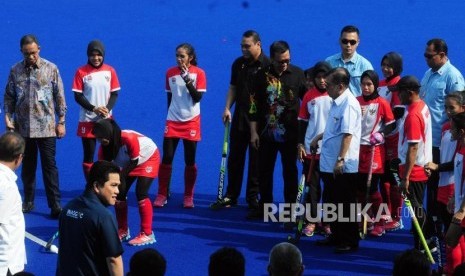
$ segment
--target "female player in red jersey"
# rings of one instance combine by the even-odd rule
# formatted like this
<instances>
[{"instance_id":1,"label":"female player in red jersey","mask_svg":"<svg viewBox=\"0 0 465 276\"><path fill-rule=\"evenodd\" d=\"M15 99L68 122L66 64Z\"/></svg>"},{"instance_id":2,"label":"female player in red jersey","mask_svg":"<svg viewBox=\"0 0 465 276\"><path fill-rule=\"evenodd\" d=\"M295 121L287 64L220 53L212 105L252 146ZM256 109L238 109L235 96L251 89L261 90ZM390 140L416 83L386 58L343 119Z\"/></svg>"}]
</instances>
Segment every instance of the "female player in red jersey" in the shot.
<instances>
[{"instance_id":1,"label":"female player in red jersey","mask_svg":"<svg viewBox=\"0 0 465 276\"><path fill-rule=\"evenodd\" d=\"M104 63L105 51L104 45L99 40L93 40L88 44L87 51L88 63L77 70L74 77L72 89L74 93L75 100L80 106L79 121L77 135L82 138L82 142L84 154L82 163L84 174L86 178L94 161L94 157L96 144L96 140L92 132L93 127L96 121L102 118L111 117L111 112L116 102L117 97L120 90L120 85L114 68Z\"/></svg>"},{"instance_id":2,"label":"female player in red jersey","mask_svg":"<svg viewBox=\"0 0 465 276\"><path fill-rule=\"evenodd\" d=\"M152 227L153 209L148 194L149 189L153 181L158 175L158 170L160 162L160 155L156 144L149 138L137 132L130 130L121 130L115 121L111 119L101 119L94 124L93 133L102 145L99 151L99 160L111 161L118 165L121 169L120 178L121 184L120 189L115 206L115 210L118 226L118 233L121 241L126 241L130 239L130 233L127 221L128 206L127 205L127 194L133 182L137 180L136 185L136 195L138 202L139 212L141 221L139 234L127 243L134 246L151 244L156 242Z\"/></svg>"},{"instance_id":3,"label":"female player in red jersey","mask_svg":"<svg viewBox=\"0 0 465 276\"><path fill-rule=\"evenodd\" d=\"M385 136L385 171L381 178L380 190L383 200L387 205L392 218L385 224L385 231L394 231L402 228L401 212L403 201L399 188L396 183L396 181L388 169L390 167L391 161L398 158L398 142L399 134L396 126L393 131L388 135ZM382 73L385 79L381 80L379 86L379 95L389 102L392 111L396 120L402 117L404 111L404 107L401 103L396 86L401 77L400 76L403 70L403 61L401 55L395 52L389 52L382 57L381 64Z\"/></svg>"},{"instance_id":4,"label":"female player in red jersey","mask_svg":"<svg viewBox=\"0 0 465 276\"><path fill-rule=\"evenodd\" d=\"M176 47L176 60L177 66L169 68L166 74L166 84L165 88L168 96L168 112L164 134L163 147L163 157L160 166L159 185L158 194L153 204L154 207L162 207L167 203L168 191L168 185L170 181L172 170L172 163L179 140L183 139L185 167L184 173L185 187L183 204L184 208L194 208L193 196L194 188L197 176L197 169L195 161L197 142L201 140L200 125L200 101L204 92L206 92L206 79L205 72L197 66L197 60L195 51L192 45L184 43Z\"/></svg>"},{"instance_id":5,"label":"female player in red jersey","mask_svg":"<svg viewBox=\"0 0 465 276\"><path fill-rule=\"evenodd\" d=\"M382 174L384 173L384 142L383 135L391 132L395 124L395 120L389 104L385 99L379 96L378 91L379 78L375 71L371 70L366 70L361 77L361 85L362 95L356 98L360 104L362 112L362 130L359 160L359 182L358 191L360 202L365 202L365 194L369 194L369 200L372 204L372 215L376 216L382 200L381 194L378 190L378 184ZM384 223L378 220L369 234L373 236L381 236L384 232ZM367 182L370 172L372 176L370 190L367 192Z\"/></svg>"}]
</instances>

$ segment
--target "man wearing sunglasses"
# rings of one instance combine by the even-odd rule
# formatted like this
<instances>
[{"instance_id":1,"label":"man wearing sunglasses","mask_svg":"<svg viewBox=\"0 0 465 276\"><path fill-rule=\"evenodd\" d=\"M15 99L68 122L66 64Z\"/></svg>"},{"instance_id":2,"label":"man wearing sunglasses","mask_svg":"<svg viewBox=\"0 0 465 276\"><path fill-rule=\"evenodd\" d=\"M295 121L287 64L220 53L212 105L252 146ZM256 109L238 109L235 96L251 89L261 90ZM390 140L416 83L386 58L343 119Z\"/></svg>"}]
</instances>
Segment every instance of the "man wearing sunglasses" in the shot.
<instances>
[{"instance_id":1,"label":"man wearing sunglasses","mask_svg":"<svg viewBox=\"0 0 465 276\"><path fill-rule=\"evenodd\" d=\"M361 94L360 78L363 72L367 70L373 70L372 64L365 58L357 53L356 50L359 45L360 41L359 36L359 29L355 26L349 25L342 28L339 40L339 44L341 48L341 52L326 58L326 62L330 64L332 68L341 67L346 68L350 74L350 91L356 96L360 96Z\"/></svg>"},{"instance_id":2,"label":"man wearing sunglasses","mask_svg":"<svg viewBox=\"0 0 465 276\"><path fill-rule=\"evenodd\" d=\"M250 211L248 218L262 218L263 204L273 202L273 174L278 152L280 153L283 173L284 189L284 198L286 203L295 202L297 194L298 173L297 168L298 121L299 99L306 92L305 77L302 69L291 64L291 57L289 45L284 41L274 41L270 47L270 54L271 64L257 73L249 110L251 138L251 146L258 149L259 161L259 174L260 209ZM286 226L292 226L289 222Z\"/></svg>"},{"instance_id":3,"label":"man wearing sunglasses","mask_svg":"<svg viewBox=\"0 0 465 276\"><path fill-rule=\"evenodd\" d=\"M441 140L442 128L447 119L447 117L444 106L445 96L451 92L464 90L465 85L463 76L450 62L448 58L448 47L446 43L443 39L435 38L427 41L424 57L427 64L430 68L426 72L421 82L420 95L421 99L426 103L430 110L432 122L433 150L433 163L440 163L440 152L439 148ZM428 179L427 190L427 214L431 216L429 221L435 221L437 216L436 207L437 190L439 179L439 173L435 170ZM430 229L436 232L434 228Z\"/></svg>"}]
</instances>

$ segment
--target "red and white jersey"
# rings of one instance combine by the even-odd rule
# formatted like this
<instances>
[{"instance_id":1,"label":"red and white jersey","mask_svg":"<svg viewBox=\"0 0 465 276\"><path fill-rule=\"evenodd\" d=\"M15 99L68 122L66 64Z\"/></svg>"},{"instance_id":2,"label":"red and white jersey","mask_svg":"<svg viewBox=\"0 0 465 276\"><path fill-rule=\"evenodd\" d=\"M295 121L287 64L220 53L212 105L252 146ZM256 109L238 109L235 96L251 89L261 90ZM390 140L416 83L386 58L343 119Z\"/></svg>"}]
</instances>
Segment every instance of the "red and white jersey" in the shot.
<instances>
[{"instance_id":1,"label":"red and white jersey","mask_svg":"<svg viewBox=\"0 0 465 276\"><path fill-rule=\"evenodd\" d=\"M357 99L359 101L362 113L362 131L360 143L362 145L370 145L370 136L374 133L378 132L382 132L385 126L390 124L395 123L395 120L389 104L386 100L381 97L378 97L372 100L366 101L362 96L358 96Z\"/></svg>"},{"instance_id":2,"label":"red and white jersey","mask_svg":"<svg viewBox=\"0 0 465 276\"><path fill-rule=\"evenodd\" d=\"M298 120L308 121L308 125L306 131L304 144L306 152L310 154L310 144L313 139L319 134L324 132L327 121L327 119L332 102L332 100L329 96L327 92L322 93L315 88L307 91L303 98L298 116ZM318 145L318 149L317 154L320 154L321 148L321 139Z\"/></svg>"},{"instance_id":3,"label":"red and white jersey","mask_svg":"<svg viewBox=\"0 0 465 276\"><path fill-rule=\"evenodd\" d=\"M465 189L465 162L464 164L465 146L461 145L458 150L455 156L454 161L454 170L455 192L455 212L458 212L462 203L464 199Z\"/></svg>"},{"instance_id":4,"label":"red and white jersey","mask_svg":"<svg viewBox=\"0 0 465 276\"><path fill-rule=\"evenodd\" d=\"M117 155L113 161L117 165L122 168L128 166L130 160L138 159L138 166L142 164L148 160L154 154L157 149L157 145L149 138L135 131L129 130L121 130L121 141L122 145ZM103 159L102 151L100 149L99 154L99 159Z\"/></svg>"},{"instance_id":5,"label":"red and white jersey","mask_svg":"<svg viewBox=\"0 0 465 276\"><path fill-rule=\"evenodd\" d=\"M166 75L166 84L165 88L167 92L172 94L171 103L168 110L167 120L171 121L184 122L191 120L200 114L200 102L194 103L190 95L185 83L180 74L181 73L180 68L178 66L168 69ZM198 67L191 65L189 68L189 76L198 92L206 92L206 76L204 71Z\"/></svg>"},{"instance_id":6,"label":"red and white jersey","mask_svg":"<svg viewBox=\"0 0 465 276\"><path fill-rule=\"evenodd\" d=\"M401 77L397 76L387 82L385 79L380 81L379 83L378 92L379 95L389 102L389 103L392 109L393 108L397 106L403 106L398 95L398 91L390 91L387 87L394 86L397 84Z\"/></svg>"},{"instance_id":7,"label":"red and white jersey","mask_svg":"<svg viewBox=\"0 0 465 276\"><path fill-rule=\"evenodd\" d=\"M405 108L405 106L401 104L400 99L398 95L398 91L390 91L387 87L394 86L397 84L401 77L397 76L388 81L384 80L380 80L378 91L379 95L389 102L391 107L391 112L397 107ZM395 129L385 136L385 147L386 159L390 160L398 158L398 141L399 135L397 122Z\"/></svg>"},{"instance_id":8,"label":"red and white jersey","mask_svg":"<svg viewBox=\"0 0 465 276\"><path fill-rule=\"evenodd\" d=\"M457 140L451 140L452 137L450 131L450 122L448 121L443 125L442 134L440 149L440 162L441 164L449 162L453 160L457 149ZM439 182L438 186L442 186L453 185L454 181L454 175L453 171L448 171L446 172L439 172Z\"/></svg>"},{"instance_id":9,"label":"red and white jersey","mask_svg":"<svg viewBox=\"0 0 465 276\"><path fill-rule=\"evenodd\" d=\"M403 117L398 121L399 127L399 139L398 150L401 163L399 169L402 177L404 173L406 158L408 150L408 143L418 143L418 148L414 166L410 175L409 181L426 181L428 178L424 170L424 165L428 162L432 162L432 127L430 111L426 104L421 100L419 100L407 106Z\"/></svg>"},{"instance_id":10,"label":"red and white jersey","mask_svg":"<svg viewBox=\"0 0 465 276\"><path fill-rule=\"evenodd\" d=\"M74 77L72 89L73 92L83 93L85 98L89 101L89 103L95 106L106 106L110 97L110 93L116 91L120 90L120 84L114 68L104 63L100 68L95 68L88 64L86 64L77 70ZM99 119L96 114L81 107L79 117L79 122L91 122Z\"/></svg>"}]
</instances>

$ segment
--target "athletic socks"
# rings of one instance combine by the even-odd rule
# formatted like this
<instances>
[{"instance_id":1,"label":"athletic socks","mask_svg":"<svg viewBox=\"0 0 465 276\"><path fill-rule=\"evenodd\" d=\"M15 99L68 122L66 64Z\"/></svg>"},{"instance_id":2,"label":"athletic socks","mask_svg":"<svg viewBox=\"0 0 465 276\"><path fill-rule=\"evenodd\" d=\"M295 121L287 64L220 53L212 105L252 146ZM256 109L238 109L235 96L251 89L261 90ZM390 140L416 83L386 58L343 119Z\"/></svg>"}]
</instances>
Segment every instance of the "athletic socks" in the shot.
<instances>
[{"instance_id":1,"label":"athletic socks","mask_svg":"<svg viewBox=\"0 0 465 276\"><path fill-rule=\"evenodd\" d=\"M184 176L185 183L184 202L184 208L193 208L194 206L193 199L194 187L196 182L197 174L197 168L195 164L194 165L185 167Z\"/></svg>"},{"instance_id":2,"label":"athletic socks","mask_svg":"<svg viewBox=\"0 0 465 276\"><path fill-rule=\"evenodd\" d=\"M127 219L128 208L127 203L126 201L121 201L117 200L115 204L115 210L118 227L118 229L124 230L125 232L128 228Z\"/></svg>"},{"instance_id":3,"label":"athletic socks","mask_svg":"<svg viewBox=\"0 0 465 276\"><path fill-rule=\"evenodd\" d=\"M153 206L156 207L163 207L166 203L168 191L168 185L171 178L172 170L172 165L165 164L161 163L159 167L159 177L158 181L159 183L158 194L154 202Z\"/></svg>"},{"instance_id":4,"label":"athletic socks","mask_svg":"<svg viewBox=\"0 0 465 276\"><path fill-rule=\"evenodd\" d=\"M82 164L84 176L85 176L86 181L88 180L88 176L91 168L93 164L94 163L87 163L83 162Z\"/></svg>"},{"instance_id":5,"label":"athletic socks","mask_svg":"<svg viewBox=\"0 0 465 276\"><path fill-rule=\"evenodd\" d=\"M143 232L147 235L153 234L152 233L152 227L153 211L150 200L147 198L143 199L138 202L139 207L139 211L141 223L141 232Z\"/></svg>"}]
</instances>

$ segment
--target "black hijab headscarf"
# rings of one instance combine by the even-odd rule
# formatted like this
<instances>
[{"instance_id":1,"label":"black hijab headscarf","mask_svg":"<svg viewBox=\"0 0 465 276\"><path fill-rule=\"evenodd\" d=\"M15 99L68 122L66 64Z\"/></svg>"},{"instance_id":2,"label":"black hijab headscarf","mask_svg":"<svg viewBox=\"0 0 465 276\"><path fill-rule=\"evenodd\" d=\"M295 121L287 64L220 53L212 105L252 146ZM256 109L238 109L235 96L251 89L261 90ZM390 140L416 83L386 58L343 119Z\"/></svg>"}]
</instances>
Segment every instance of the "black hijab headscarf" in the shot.
<instances>
[{"instance_id":1,"label":"black hijab headscarf","mask_svg":"<svg viewBox=\"0 0 465 276\"><path fill-rule=\"evenodd\" d=\"M373 82L374 88L374 92L370 95L368 96L362 95L365 101L367 101L375 99L378 97L379 97L378 91L379 83L379 78L377 73L373 70L366 70L366 71L362 73L360 80L362 81L363 79L367 77Z\"/></svg>"},{"instance_id":2,"label":"black hijab headscarf","mask_svg":"<svg viewBox=\"0 0 465 276\"><path fill-rule=\"evenodd\" d=\"M109 139L109 143L106 147L102 145L102 149L104 158L104 160L109 161L113 161L116 157L121 146L121 129L113 119L101 119L95 123L92 133L98 138Z\"/></svg>"}]
</instances>

